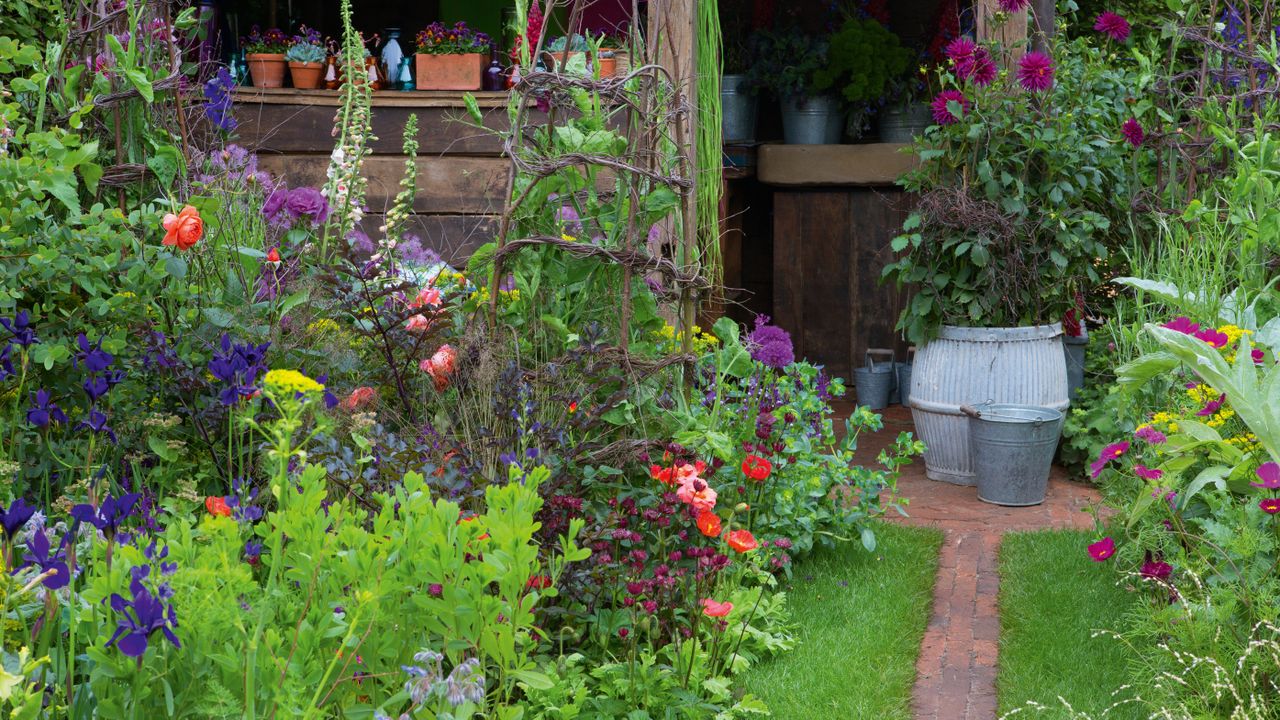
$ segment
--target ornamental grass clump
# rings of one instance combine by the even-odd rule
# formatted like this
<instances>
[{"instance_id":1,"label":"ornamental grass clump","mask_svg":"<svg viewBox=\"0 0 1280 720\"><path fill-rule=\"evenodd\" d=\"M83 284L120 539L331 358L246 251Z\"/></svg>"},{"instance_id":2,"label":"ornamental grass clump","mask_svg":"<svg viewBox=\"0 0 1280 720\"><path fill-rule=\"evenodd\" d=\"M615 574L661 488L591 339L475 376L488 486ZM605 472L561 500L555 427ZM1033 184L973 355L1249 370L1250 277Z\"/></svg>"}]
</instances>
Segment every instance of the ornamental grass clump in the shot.
<instances>
[{"instance_id":1,"label":"ornamental grass clump","mask_svg":"<svg viewBox=\"0 0 1280 720\"><path fill-rule=\"evenodd\" d=\"M999 327L1060 322L1077 306L1079 293L1086 293L1103 277L1113 251L1143 219L1131 209L1143 178L1154 163L1154 154L1143 147L1143 131L1134 113L1149 81L1132 62L1108 52L1095 37L1051 40L1044 51L1029 50L1013 61L1009 48L959 37L946 45L946 60L936 72L940 88L930 104L935 125L916 140L914 150L921 162L899 184L921 198L892 247L903 255L884 270L884 277L915 291L897 324L913 342L922 343L934 337L941 326ZM1110 18L1106 38L1118 32L1118 22ZM1007 10L1018 9L1026 3L1011 3ZM1008 21L999 13L993 22Z\"/></svg>"}]
</instances>

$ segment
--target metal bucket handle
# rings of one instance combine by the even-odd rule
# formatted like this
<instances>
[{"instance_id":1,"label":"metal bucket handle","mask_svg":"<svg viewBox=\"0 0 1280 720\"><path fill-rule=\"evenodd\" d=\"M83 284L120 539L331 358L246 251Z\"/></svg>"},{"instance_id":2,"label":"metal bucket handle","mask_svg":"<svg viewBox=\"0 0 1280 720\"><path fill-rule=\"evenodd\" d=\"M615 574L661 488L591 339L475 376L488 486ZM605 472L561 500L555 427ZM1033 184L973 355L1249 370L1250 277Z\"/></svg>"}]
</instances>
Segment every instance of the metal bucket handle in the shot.
<instances>
[{"instance_id":1,"label":"metal bucket handle","mask_svg":"<svg viewBox=\"0 0 1280 720\"><path fill-rule=\"evenodd\" d=\"M894 350L887 348L868 348L865 353L865 367L874 370L875 366L872 355L888 356L889 360L891 368L896 359Z\"/></svg>"},{"instance_id":2,"label":"metal bucket handle","mask_svg":"<svg viewBox=\"0 0 1280 720\"><path fill-rule=\"evenodd\" d=\"M966 404L962 404L959 408L962 413L967 416L974 419L980 419L985 415L974 406ZM1015 420L1026 420L1016 416L993 413L989 412L985 414L990 417L1001 418L1007 418ZM1041 418L1037 418L1030 421L1038 428L1048 421ZM988 404L994 404L989 399Z\"/></svg>"}]
</instances>

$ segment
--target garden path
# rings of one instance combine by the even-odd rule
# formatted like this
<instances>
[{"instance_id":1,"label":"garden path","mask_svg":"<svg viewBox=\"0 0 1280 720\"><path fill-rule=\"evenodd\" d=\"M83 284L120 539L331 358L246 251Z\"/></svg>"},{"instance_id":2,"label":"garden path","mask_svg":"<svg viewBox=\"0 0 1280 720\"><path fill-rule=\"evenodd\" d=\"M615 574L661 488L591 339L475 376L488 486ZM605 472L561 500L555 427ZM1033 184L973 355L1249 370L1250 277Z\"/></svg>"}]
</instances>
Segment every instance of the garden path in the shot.
<instances>
[{"instance_id":1,"label":"garden path","mask_svg":"<svg viewBox=\"0 0 1280 720\"><path fill-rule=\"evenodd\" d=\"M905 468L899 481L899 494L910 500L906 510L911 517L894 519L907 524L937 527L944 532L931 614L917 662L917 674L912 703L915 720L991 720L997 716L996 680L1000 625L997 602L999 583L997 558L1001 539L1005 531L1092 527L1092 517L1085 509L1099 500L1098 492L1089 485L1070 481L1062 468L1054 467L1045 503L1027 508L1000 507L979 501L974 488L927 480L922 460ZM896 405L884 411L885 429L859 449L859 456L869 452L872 457L901 431L914 429L909 410Z\"/></svg>"}]
</instances>

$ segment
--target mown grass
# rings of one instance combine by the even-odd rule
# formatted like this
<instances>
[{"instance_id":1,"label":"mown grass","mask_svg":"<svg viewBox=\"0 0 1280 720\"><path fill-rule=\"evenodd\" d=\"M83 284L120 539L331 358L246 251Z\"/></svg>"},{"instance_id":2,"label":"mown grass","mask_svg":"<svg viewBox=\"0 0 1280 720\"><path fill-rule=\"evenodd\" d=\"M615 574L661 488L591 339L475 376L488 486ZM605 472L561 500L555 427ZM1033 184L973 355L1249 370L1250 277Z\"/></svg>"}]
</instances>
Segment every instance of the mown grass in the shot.
<instances>
[{"instance_id":1,"label":"mown grass","mask_svg":"<svg viewBox=\"0 0 1280 720\"><path fill-rule=\"evenodd\" d=\"M1116 638L1094 634L1100 630L1118 630L1136 596L1117 586L1113 571L1092 561L1085 550L1094 537L1080 531L1038 531L1005 534L1000 551L1000 595L1001 636L997 688L1001 716L1031 701L1047 706L1048 710L1018 712L1017 718L1104 718L1118 720L1143 717L1137 704L1112 705L1129 695L1128 691L1115 692L1128 681L1129 652ZM1063 699L1076 711L1075 716L1063 706Z\"/></svg>"},{"instance_id":2,"label":"mown grass","mask_svg":"<svg viewBox=\"0 0 1280 720\"><path fill-rule=\"evenodd\" d=\"M749 691L765 699L777 720L800 720L876 718L890 720L911 718L910 700L915 674L915 663L930 611L941 534L938 530L883 524L877 527L878 548L869 554L857 542L818 552L795 567L793 578L785 587L796 630L797 648L751 670L745 678Z\"/></svg>"}]
</instances>

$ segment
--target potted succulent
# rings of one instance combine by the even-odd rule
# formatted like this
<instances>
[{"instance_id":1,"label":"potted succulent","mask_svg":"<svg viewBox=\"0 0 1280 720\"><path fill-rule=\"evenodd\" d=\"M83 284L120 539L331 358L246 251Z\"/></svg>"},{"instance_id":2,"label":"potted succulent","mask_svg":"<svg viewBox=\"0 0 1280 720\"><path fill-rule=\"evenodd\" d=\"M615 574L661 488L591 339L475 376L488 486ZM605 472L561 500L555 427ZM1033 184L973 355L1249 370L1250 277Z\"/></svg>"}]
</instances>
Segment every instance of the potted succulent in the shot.
<instances>
[{"instance_id":1,"label":"potted succulent","mask_svg":"<svg viewBox=\"0 0 1280 720\"><path fill-rule=\"evenodd\" d=\"M249 36L241 40L242 48L246 54L246 58L254 87L262 88L278 88L283 86L286 64L285 54L290 44L286 34L274 27L263 34L258 26L253 25Z\"/></svg>"},{"instance_id":2,"label":"potted succulent","mask_svg":"<svg viewBox=\"0 0 1280 720\"><path fill-rule=\"evenodd\" d=\"M314 89L319 88L323 78L327 53L319 32L304 25L299 28L300 33L294 37L285 55L294 87L301 89Z\"/></svg>"},{"instance_id":3,"label":"potted succulent","mask_svg":"<svg viewBox=\"0 0 1280 720\"><path fill-rule=\"evenodd\" d=\"M897 36L875 19L852 17L846 20L829 40L826 62L813 73L813 88L819 92L836 91L846 106L848 135L855 140L861 137L871 118L881 106L893 81L906 73L912 62L912 53L901 44Z\"/></svg>"},{"instance_id":4,"label":"potted succulent","mask_svg":"<svg viewBox=\"0 0 1280 720\"><path fill-rule=\"evenodd\" d=\"M897 325L917 347L910 402L919 434L926 445L926 471L931 478L966 484L975 482L963 405L987 402L1024 404L1063 410L1069 401L1061 319L1075 306L1077 293L1099 280L1098 268L1120 228L1128 228L1129 197L1135 191L1144 151L1120 132L1131 112L1127 100L1144 95L1135 78L1088 38L1058 42L1049 53L1027 52L1004 74L994 64L1001 50L962 37L951 42L936 78L942 88L930 104L935 121L913 145L920 163L899 182L919 200L891 247L903 255L883 273L913 293Z\"/></svg>"},{"instance_id":5,"label":"potted succulent","mask_svg":"<svg viewBox=\"0 0 1280 720\"><path fill-rule=\"evenodd\" d=\"M752 85L769 91L781 102L784 138L788 144L834 144L839 142L843 131L843 114L839 98L817 86L816 75L827 63L828 51L827 39L806 32L797 25L779 30L762 29L753 34L751 41L752 65L746 77Z\"/></svg>"},{"instance_id":6,"label":"potted succulent","mask_svg":"<svg viewBox=\"0 0 1280 720\"><path fill-rule=\"evenodd\" d=\"M438 22L429 25L417 34L415 59L416 73L416 87L420 90L477 90L481 87L485 56L489 49L490 39L487 34L473 30L467 26L465 22L460 21L450 27Z\"/></svg>"}]
</instances>

